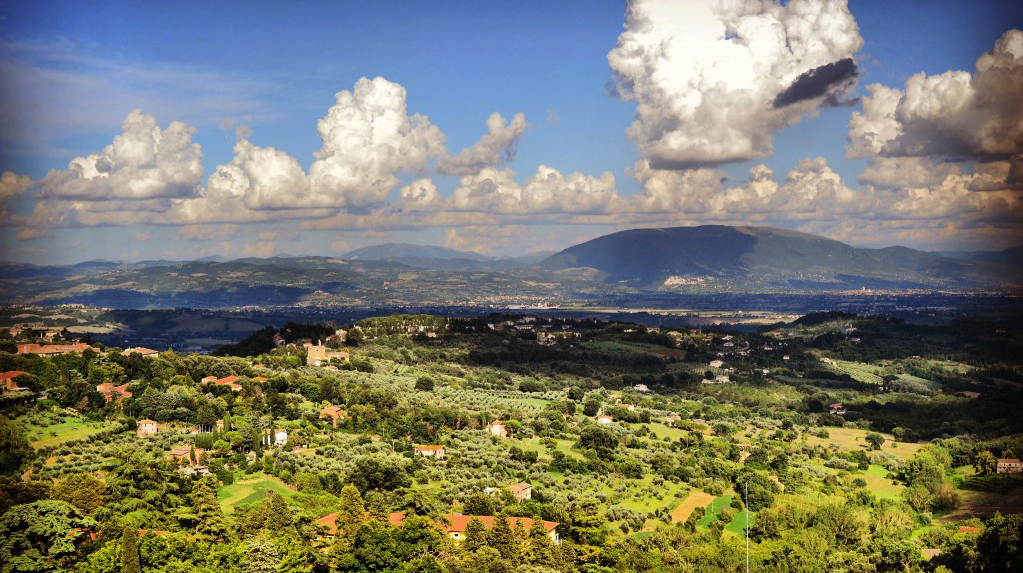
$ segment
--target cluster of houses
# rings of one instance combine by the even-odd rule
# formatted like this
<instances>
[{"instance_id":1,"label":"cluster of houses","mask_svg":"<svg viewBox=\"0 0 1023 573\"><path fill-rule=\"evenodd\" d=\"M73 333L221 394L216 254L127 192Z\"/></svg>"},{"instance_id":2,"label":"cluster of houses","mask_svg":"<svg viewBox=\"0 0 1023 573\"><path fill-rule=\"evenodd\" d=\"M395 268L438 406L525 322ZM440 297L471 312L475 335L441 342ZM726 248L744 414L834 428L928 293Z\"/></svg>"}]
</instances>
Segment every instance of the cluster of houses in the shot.
<instances>
[{"instance_id":1,"label":"cluster of houses","mask_svg":"<svg viewBox=\"0 0 1023 573\"><path fill-rule=\"evenodd\" d=\"M307 342L305 349L307 353L306 364L313 366L321 366L329 364L331 360L347 361L350 357L350 353L345 350L333 350L321 344L316 346Z\"/></svg>"}]
</instances>

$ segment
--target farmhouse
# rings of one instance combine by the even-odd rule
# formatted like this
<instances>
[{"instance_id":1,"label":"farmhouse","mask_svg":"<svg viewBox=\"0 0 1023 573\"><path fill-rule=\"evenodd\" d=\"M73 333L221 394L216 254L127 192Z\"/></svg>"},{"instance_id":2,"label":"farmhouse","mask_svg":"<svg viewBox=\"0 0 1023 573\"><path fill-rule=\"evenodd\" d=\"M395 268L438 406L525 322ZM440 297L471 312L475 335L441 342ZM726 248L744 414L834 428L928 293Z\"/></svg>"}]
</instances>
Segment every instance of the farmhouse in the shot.
<instances>
[{"instance_id":1,"label":"farmhouse","mask_svg":"<svg viewBox=\"0 0 1023 573\"><path fill-rule=\"evenodd\" d=\"M604 415L600 415L602 416L598 416L597 420L598 424L610 424L614 421L612 417L610 416Z\"/></svg>"},{"instance_id":2,"label":"farmhouse","mask_svg":"<svg viewBox=\"0 0 1023 573\"><path fill-rule=\"evenodd\" d=\"M507 488L513 495L518 502L528 499L531 499L531 484L524 482L509 485Z\"/></svg>"},{"instance_id":3,"label":"farmhouse","mask_svg":"<svg viewBox=\"0 0 1023 573\"><path fill-rule=\"evenodd\" d=\"M195 454L195 460L193 461L191 456L192 450L192 446L187 444L175 447L169 452L168 457L173 461L180 463L186 463L192 466L196 465L201 456L205 450L202 448L194 448Z\"/></svg>"},{"instance_id":4,"label":"farmhouse","mask_svg":"<svg viewBox=\"0 0 1023 573\"><path fill-rule=\"evenodd\" d=\"M473 519L477 519L482 522L488 531L492 529L494 524L494 516L446 515L447 524L439 525L444 532L450 537L456 540L463 540L465 530L469 522ZM560 544L560 539L555 529L560 525L556 522L543 521L543 526L554 544ZM517 523L521 523L522 528L527 531L531 528L534 520L530 518L520 517L508 517L509 524L514 529Z\"/></svg>"},{"instance_id":5,"label":"farmhouse","mask_svg":"<svg viewBox=\"0 0 1023 573\"><path fill-rule=\"evenodd\" d=\"M973 399L979 398L982 394L980 392L968 391L961 391L956 393L956 395L966 398Z\"/></svg>"},{"instance_id":6,"label":"farmhouse","mask_svg":"<svg viewBox=\"0 0 1023 573\"><path fill-rule=\"evenodd\" d=\"M131 348L128 348L122 351L122 354L127 356L128 355L136 353L141 355L144 357L155 357L159 355L158 351L147 348L141 347L135 347Z\"/></svg>"},{"instance_id":7,"label":"farmhouse","mask_svg":"<svg viewBox=\"0 0 1023 573\"><path fill-rule=\"evenodd\" d=\"M647 385L643 384L637 384L633 386L633 390L640 392L646 393L650 392L650 391Z\"/></svg>"},{"instance_id":8,"label":"farmhouse","mask_svg":"<svg viewBox=\"0 0 1023 573\"><path fill-rule=\"evenodd\" d=\"M319 366L327 364L333 359L342 360L348 360L350 356L349 351L339 350L333 350L321 345L311 345L306 348L307 352L307 365Z\"/></svg>"},{"instance_id":9,"label":"farmhouse","mask_svg":"<svg viewBox=\"0 0 1023 573\"><path fill-rule=\"evenodd\" d=\"M721 360L717 359L709 362L709 366L713 368L721 368L724 364L725 363Z\"/></svg>"},{"instance_id":10,"label":"farmhouse","mask_svg":"<svg viewBox=\"0 0 1023 573\"><path fill-rule=\"evenodd\" d=\"M997 473L1023 473L1023 462L1017 458L999 458L997 461Z\"/></svg>"},{"instance_id":11,"label":"farmhouse","mask_svg":"<svg viewBox=\"0 0 1023 573\"><path fill-rule=\"evenodd\" d=\"M829 405L829 412L832 414L836 414L841 415L847 413L844 404L840 403L833 403Z\"/></svg>"},{"instance_id":12,"label":"farmhouse","mask_svg":"<svg viewBox=\"0 0 1023 573\"><path fill-rule=\"evenodd\" d=\"M417 445L415 448L415 454L425 457L432 457L436 459L444 459L445 455L445 447L438 445Z\"/></svg>"},{"instance_id":13,"label":"farmhouse","mask_svg":"<svg viewBox=\"0 0 1023 573\"><path fill-rule=\"evenodd\" d=\"M509 434L507 427L501 420L495 420L486 426L486 431L492 435L497 436L503 438L507 438Z\"/></svg>"},{"instance_id":14,"label":"farmhouse","mask_svg":"<svg viewBox=\"0 0 1023 573\"><path fill-rule=\"evenodd\" d=\"M19 344L17 347L17 354L59 355L75 352L81 352L92 347L84 343L75 343L68 345L49 345L27 344Z\"/></svg>"},{"instance_id":15,"label":"farmhouse","mask_svg":"<svg viewBox=\"0 0 1023 573\"><path fill-rule=\"evenodd\" d=\"M9 392L24 390L26 388L19 387L15 382L15 378L24 374L28 374L27 372L19 371L9 371L0 374L0 391L11 391Z\"/></svg>"},{"instance_id":16,"label":"farmhouse","mask_svg":"<svg viewBox=\"0 0 1023 573\"><path fill-rule=\"evenodd\" d=\"M958 533L978 533L982 530L980 527L970 526L958 526Z\"/></svg>"},{"instance_id":17,"label":"farmhouse","mask_svg":"<svg viewBox=\"0 0 1023 573\"><path fill-rule=\"evenodd\" d=\"M320 418L325 418L331 420L332 427L336 428L340 419L344 418L345 414L341 409L335 406L328 406L321 409Z\"/></svg>"},{"instance_id":18,"label":"farmhouse","mask_svg":"<svg viewBox=\"0 0 1023 573\"><path fill-rule=\"evenodd\" d=\"M132 397L133 393L127 390L127 384L116 386L111 383L103 383L96 386L96 391L104 395L107 402L109 402L116 398L117 399L124 399Z\"/></svg>"},{"instance_id":19,"label":"farmhouse","mask_svg":"<svg viewBox=\"0 0 1023 573\"><path fill-rule=\"evenodd\" d=\"M137 435L138 437L142 437L155 434L158 432L158 427L156 421L149 419L143 419L138 422Z\"/></svg>"},{"instance_id":20,"label":"farmhouse","mask_svg":"<svg viewBox=\"0 0 1023 573\"><path fill-rule=\"evenodd\" d=\"M625 409L629 411L635 411L636 409L635 405L634 405L630 403L624 403L620 404L620 406Z\"/></svg>"},{"instance_id":21,"label":"farmhouse","mask_svg":"<svg viewBox=\"0 0 1023 573\"><path fill-rule=\"evenodd\" d=\"M204 383L212 383L216 385L227 386L233 391L237 392L241 390L242 386L237 383L238 376L234 375L219 379L213 376L204 377L201 381Z\"/></svg>"}]
</instances>

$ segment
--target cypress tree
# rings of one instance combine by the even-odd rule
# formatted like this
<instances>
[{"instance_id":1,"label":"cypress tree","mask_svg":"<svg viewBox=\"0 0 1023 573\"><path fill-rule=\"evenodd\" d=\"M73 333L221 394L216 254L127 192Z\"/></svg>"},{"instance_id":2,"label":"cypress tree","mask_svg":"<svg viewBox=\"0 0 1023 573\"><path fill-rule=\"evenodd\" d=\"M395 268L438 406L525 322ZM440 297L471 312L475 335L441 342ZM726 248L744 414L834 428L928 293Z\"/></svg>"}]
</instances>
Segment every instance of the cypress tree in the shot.
<instances>
[{"instance_id":1,"label":"cypress tree","mask_svg":"<svg viewBox=\"0 0 1023 573\"><path fill-rule=\"evenodd\" d=\"M216 488L212 476L204 476L195 487L192 492L193 504L193 510L197 520L196 534L213 539L225 539L229 533L224 515L216 497Z\"/></svg>"},{"instance_id":2,"label":"cypress tree","mask_svg":"<svg viewBox=\"0 0 1023 573\"><path fill-rule=\"evenodd\" d=\"M474 517L467 525L465 531L465 538L463 542L463 547L466 552L475 552L486 545L486 528L482 521Z\"/></svg>"},{"instance_id":3,"label":"cypress tree","mask_svg":"<svg viewBox=\"0 0 1023 573\"><path fill-rule=\"evenodd\" d=\"M138 534L138 528L132 525L124 527L122 538L122 565L121 569L122 573L141 573L139 554L137 546Z\"/></svg>"},{"instance_id":4,"label":"cypress tree","mask_svg":"<svg viewBox=\"0 0 1023 573\"><path fill-rule=\"evenodd\" d=\"M504 515L500 515L495 518L493 527L487 536L487 542L489 546L495 549L500 553L502 558L510 561L514 563L518 558L519 552L519 544L512 530L508 520Z\"/></svg>"}]
</instances>

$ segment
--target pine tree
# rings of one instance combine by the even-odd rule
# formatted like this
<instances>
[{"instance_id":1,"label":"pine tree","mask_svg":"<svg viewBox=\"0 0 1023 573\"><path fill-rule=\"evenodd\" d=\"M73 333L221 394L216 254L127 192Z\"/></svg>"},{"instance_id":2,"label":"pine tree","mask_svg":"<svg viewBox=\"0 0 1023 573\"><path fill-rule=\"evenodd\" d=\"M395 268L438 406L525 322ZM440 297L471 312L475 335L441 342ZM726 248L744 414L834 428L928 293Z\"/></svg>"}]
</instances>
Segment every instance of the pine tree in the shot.
<instances>
[{"instance_id":1,"label":"pine tree","mask_svg":"<svg viewBox=\"0 0 1023 573\"><path fill-rule=\"evenodd\" d=\"M466 552L474 552L486 545L486 535L487 533L485 525L479 519L474 517L467 525L464 532L465 536L463 547Z\"/></svg>"},{"instance_id":2,"label":"pine tree","mask_svg":"<svg viewBox=\"0 0 1023 573\"><path fill-rule=\"evenodd\" d=\"M381 521L388 521L389 513L385 497L379 492L373 491L366 494L365 499L367 510L372 518Z\"/></svg>"},{"instance_id":3,"label":"pine tree","mask_svg":"<svg viewBox=\"0 0 1023 573\"><path fill-rule=\"evenodd\" d=\"M519 555L519 543L514 534L507 518L503 515L500 515L495 518L493 527L487 536L487 542L489 546L497 550L501 555L501 557L515 563Z\"/></svg>"},{"instance_id":4,"label":"pine tree","mask_svg":"<svg viewBox=\"0 0 1023 573\"><path fill-rule=\"evenodd\" d=\"M270 490L267 495L260 509L260 517L262 524L262 528L277 534L293 531L293 517L290 509L282 497L276 491Z\"/></svg>"},{"instance_id":5,"label":"pine tree","mask_svg":"<svg viewBox=\"0 0 1023 573\"><path fill-rule=\"evenodd\" d=\"M553 543L549 536L542 519L535 518L528 532L528 536L525 551L525 560L532 565L550 567L554 565L553 554Z\"/></svg>"},{"instance_id":6,"label":"pine tree","mask_svg":"<svg viewBox=\"0 0 1023 573\"><path fill-rule=\"evenodd\" d=\"M280 563L280 556L278 551L274 544L263 536L259 536L248 540L245 544L245 548L244 573L277 573Z\"/></svg>"},{"instance_id":7,"label":"pine tree","mask_svg":"<svg viewBox=\"0 0 1023 573\"><path fill-rule=\"evenodd\" d=\"M351 545L360 526L366 522L365 509L363 500L357 488L351 483L342 488L340 497L338 514L335 522L337 529L335 546L340 550L347 550Z\"/></svg>"},{"instance_id":8,"label":"pine tree","mask_svg":"<svg viewBox=\"0 0 1023 573\"><path fill-rule=\"evenodd\" d=\"M512 529L513 529L514 538L519 542L523 542L526 538L526 532L522 521L520 518L516 518L515 523Z\"/></svg>"},{"instance_id":9,"label":"pine tree","mask_svg":"<svg viewBox=\"0 0 1023 573\"><path fill-rule=\"evenodd\" d=\"M194 445L190 445L190 451L189 455L190 459L190 462L193 466L197 464L197 460L196 453Z\"/></svg>"},{"instance_id":10,"label":"pine tree","mask_svg":"<svg viewBox=\"0 0 1023 573\"><path fill-rule=\"evenodd\" d=\"M138 529L133 525L129 525L124 528L122 538L122 573L141 573L139 553L137 546L138 534Z\"/></svg>"},{"instance_id":11,"label":"pine tree","mask_svg":"<svg viewBox=\"0 0 1023 573\"><path fill-rule=\"evenodd\" d=\"M213 476L205 476L196 485L192 492L193 504L193 511L196 516L197 524L196 531L198 535L214 539L225 539L229 534L224 515L216 497L216 489Z\"/></svg>"}]
</instances>

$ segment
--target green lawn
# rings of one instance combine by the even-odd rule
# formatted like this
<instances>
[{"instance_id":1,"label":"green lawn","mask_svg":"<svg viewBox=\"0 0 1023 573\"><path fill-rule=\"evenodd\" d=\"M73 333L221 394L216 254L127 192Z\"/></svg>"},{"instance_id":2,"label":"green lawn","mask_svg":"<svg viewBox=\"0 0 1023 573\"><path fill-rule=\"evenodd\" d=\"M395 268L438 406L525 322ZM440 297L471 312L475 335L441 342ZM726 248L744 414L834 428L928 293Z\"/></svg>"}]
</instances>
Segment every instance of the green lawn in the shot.
<instances>
[{"instance_id":1,"label":"green lawn","mask_svg":"<svg viewBox=\"0 0 1023 573\"><path fill-rule=\"evenodd\" d=\"M697 522L697 527L706 528L712 521L717 519L724 507L730 506L732 495L726 495L717 498L707 506L705 515Z\"/></svg>"},{"instance_id":2,"label":"green lawn","mask_svg":"<svg viewBox=\"0 0 1023 573\"><path fill-rule=\"evenodd\" d=\"M749 521L748 520L749 526L755 523L756 514L752 512L747 513L744 509L743 511L737 511L731 522L723 529L741 537L746 537L745 529L747 526L747 514Z\"/></svg>"},{"instance_id":3,"label":"green lawn","mask_svg":"<svg viewBox=\"0 0 1023 573\"><path fill-rule=\"evenodd\" d=\"M64 422L54 424L44 427L32 424L26 424L22 427L26 437L34 448L57 445L64 442L85 438L110 427L106 424L98 422L92 422L79 418L65 418Z\"/></svg>"},{"instance_id":4,"label":"green lawn","mask_svg":"<svg viewBox=\"0 0 1023 573\"><path fill-rule=\"evenodd\" d=\"M239 480L232 484L218 488L218 498L225 513L231 513L238 506L260 501L265 497L268 491L273 490L287 499L292 495L292 491L276 478L261 474L253 477L247 477Z\"/></svg>"}]
</instances>

